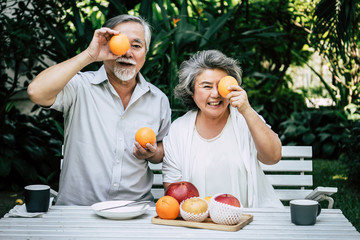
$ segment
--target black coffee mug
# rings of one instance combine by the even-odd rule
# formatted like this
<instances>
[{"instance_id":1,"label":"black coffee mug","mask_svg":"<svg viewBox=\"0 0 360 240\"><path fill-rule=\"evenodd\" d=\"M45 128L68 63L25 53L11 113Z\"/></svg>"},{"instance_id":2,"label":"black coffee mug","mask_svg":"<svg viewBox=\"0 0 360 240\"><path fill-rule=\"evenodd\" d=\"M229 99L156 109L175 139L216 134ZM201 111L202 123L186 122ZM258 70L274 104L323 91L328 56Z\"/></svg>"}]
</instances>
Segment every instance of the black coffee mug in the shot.
<instances>
[{"instance_id":1,"label":"black coffee mug","mask_svg":"<svg viewBox=\"0 0 360 240\"><path fill-rule=\"evenodd\" d=\"M298 200L294 200L290 201L291 222L297 225L313 225L317 222L316 221L317 216L321 213L321 207L319 203L317 201L305 199L300 199Z\"/></svg>"},{"instance_id":2,"label":"black coffee mug","mask_svg":"<svg viewBox=\"0 0 360 240\"><path fill-rule=\"evenodd\" d=\"M37 184L35 185L29 185L25 187L24 197L25 199L25 205L28 213L29 212L47 212L49 207L50 199L50 187L46 185Z\"/></svg>"}]
</instances>

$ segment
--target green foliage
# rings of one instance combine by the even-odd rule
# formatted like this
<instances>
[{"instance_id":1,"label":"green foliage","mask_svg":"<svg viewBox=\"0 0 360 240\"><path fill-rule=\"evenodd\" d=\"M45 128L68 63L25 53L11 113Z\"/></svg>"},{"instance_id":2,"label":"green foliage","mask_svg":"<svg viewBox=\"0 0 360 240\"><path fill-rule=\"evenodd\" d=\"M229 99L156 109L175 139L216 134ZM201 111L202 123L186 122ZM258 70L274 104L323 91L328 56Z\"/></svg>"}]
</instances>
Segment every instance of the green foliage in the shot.
<instances>
[{"instance_id":1,"label":"green foliage","mask_svg":"<svg viewBox=\"0 0 360 240\"><path fill-rule=\"evenodd\" d=\"M360 106L355 104L350 104L346 106L345 107L344 109L348 119L350 120L359 121L360 119Z\"/></svg>"},{"instance_id":2,"label":"green foliage","mask_svg":"<svg viewBox=\"0 0 360 240\"><path fill-rule=\"evenodd\" d=\"M22 114L13 107L5 116L4 127L0 129L0 177L2 180L0 184L0 189L12 187L14 191L20 186L24 186L28 184L39 183L50 184L54 186L58 180L61 148L62 142L62 138L51 117L44 111L37 116L30 116ZM11 183L10 187L7 183Z\"/></svg>"},{"instance_id":3,"label":"green foliage","mask_svg":"<svg viewBox=\"0 0 360 240\"><path fill-rule=\"evenodd\" d=\"M359 153L360 145L360 122L359 120L357 121L353 121L349 122L351 123L348 128L350 133L349 133L348 137L342 140L343 144L343 152L340 157L340 160L344 162L348 167L348 178L352 185L357 186L360 188L360 157Z\"/></svg>"},{"instance_id":4,"label":"green foliage","mask_svg":"<svg viewBox=\"0 0 360 240\"><path fill-rule=\"evenodd\" d=\"M289 118L293 112L302 111L306 109L306 105L304 99L302 95L294 92L287 88L279 90L276 94L272 95L259 91L253 90L248 91L248 95L250 103L254 106L254 108L266 121L272 128L276 133L281 134L282 129L280 126L281 123L289 119Z\"/></svg>"},{"instance_id":5,"label":"green foliage","mask_svg":"<svg viewBox=\"0 0 360 240\"><path fill-rule=\"evenodd\" d=\"M27 14L24 2L20 2L17 6L16 2L9 6L2 4L0 6L0 26L1 30L0 59L0 74L1 78L0 85L0 128L4 127L5 114L11 104L9 99L16 93L24 88L28 85L28 80L33 78L37 60L41 58L42 52L41 48L42 46L41 33L37 32L36 22L31 15ZM23 83L20 83L20 78L22 77L26 79Z\"/></svg>"},{"instance_id":6,"label":"green foliage","mask_svg":"<svg viewBox=\"0 0 360 240\"><path fill-rule=\"evenodd\" d=\"M317 110L298 112L294 112L289 119L282 123L281 124L282 131L281 138L283 145L308 145L313 146L313 151L314 157L319 158L337 159L342 149L343 140L351 137L348 127L349 122L345 116L344 112L331 109L317 109Z\"/></svg>"},{"instance_id":7,"label":"green foliage","mask_svg":"<svg viewBox=\"0 0 360 240\"><path fill-rule=\"evenodd\" d=\"M337 106L342 108L351 103L360 104L360 53L359 55L360 44L358 36L360 32L359 24L360 18L360 5L359 1L347 0L338 1L332 0L320 0L316 7L315 11L312 17L312 32L310 36L311 45L325 57L330 62L330 70L333 75L333 80L331 85L330 94Z\"/></svg>"}]
</instances>

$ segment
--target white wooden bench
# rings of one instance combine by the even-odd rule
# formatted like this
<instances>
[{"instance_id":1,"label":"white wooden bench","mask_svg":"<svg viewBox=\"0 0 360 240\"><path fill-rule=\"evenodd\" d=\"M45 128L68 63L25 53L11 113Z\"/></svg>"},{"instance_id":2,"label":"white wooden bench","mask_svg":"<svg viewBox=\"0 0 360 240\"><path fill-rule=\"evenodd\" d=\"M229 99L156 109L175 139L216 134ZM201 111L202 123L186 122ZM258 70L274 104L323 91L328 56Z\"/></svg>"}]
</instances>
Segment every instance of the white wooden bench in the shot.
<instances>
[{"instance_id":1,"label":"white wooden bench","mask_svg":"<svg viewBox=\"0 0 360 240\"><path fill-rule=\"evenodd\" d=\"M261 165L267 177L273 186L280 200L286 202L295 199L312 199L318 201L327 200L329 203L327 208L332 208L334 202L330 195L337 192L337 188L333 187L318 187L313 190L312 161L312 146L282 146L282 160L278 163L274 165L265 165L261 163ZM164 193L161 170L162 172L162 164L148 164L154 173L154 179L152 193L155 199L158 199L164 195Z\"/></svg>"}]
</instances>

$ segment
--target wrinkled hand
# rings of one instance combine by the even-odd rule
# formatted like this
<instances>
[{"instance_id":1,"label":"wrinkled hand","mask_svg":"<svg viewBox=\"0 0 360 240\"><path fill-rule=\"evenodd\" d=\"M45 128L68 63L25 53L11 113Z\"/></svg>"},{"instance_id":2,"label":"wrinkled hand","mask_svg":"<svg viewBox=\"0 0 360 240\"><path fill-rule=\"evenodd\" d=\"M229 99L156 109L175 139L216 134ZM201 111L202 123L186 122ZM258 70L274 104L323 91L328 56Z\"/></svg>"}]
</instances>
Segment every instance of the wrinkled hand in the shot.
<instances>
[{"instance_id":1,"label":"wrinkled hand","mask_svg":"<svg viewBox=\"0 0 360 240\"><path fill-rule=\"evenodd\" d=\"M237 108L240 113L243 114L248 110L251 109L250 103L249 103L246 91L239 86L233 85L231 86L230 86L229 90L233 91L229 93L226 98L229 99L230 105Z\"/></svg>"},{"instance_id":2,"label":"wrinkled hand","mask_svg":"<svg viewBox=\"0 0 360 240\"><path fill-rule=\"evenodd\" d=\"M110 51L109 45L108 43L112 36L120 33L119 31L113 30L109 28L102 27L102 28L95 30L92 40L90 44L86 50L85 50L93 60L94 61L100 61L107 60L116 59L118 56L114 54Z\"/></svg>"},{"instance_id":3,"label":"wrinkled hand","mask_svg":"<svg viewBox=\"0 0 360 240\"><path fill-rule=\"evenodd\" d=\"M137 142L135 142L135 146L133 150L133 153L136 158L141 159L148 159L155 155L155 154L157 150L157 143L156 143L153 145L152 145L149 143L146 144L146 148L144 148Z\"/></svg>"}]
</instances>

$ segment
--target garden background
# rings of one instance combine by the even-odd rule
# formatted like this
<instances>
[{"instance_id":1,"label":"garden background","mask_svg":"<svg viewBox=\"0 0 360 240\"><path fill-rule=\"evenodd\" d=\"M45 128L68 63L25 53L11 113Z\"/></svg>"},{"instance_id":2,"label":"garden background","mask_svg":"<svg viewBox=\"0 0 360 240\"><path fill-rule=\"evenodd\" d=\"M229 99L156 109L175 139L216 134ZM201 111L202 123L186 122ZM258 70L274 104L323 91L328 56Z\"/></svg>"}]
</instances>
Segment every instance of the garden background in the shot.
<instances>
[{"instance_id":1,"label":"garden background","mask_svg":"<svg viewBox=\"0 0 360 240\"><path fill-rule=\"evenodd\" d=\"M199 50L217 49L238 60L243 70L243 85L255 110L264 117L281 138L283 145L313 145L314 165L314 186L332 186L340 188L334 196L335 202L334 208L340 208L356 228L360 231L360 155L360 112L359 107L360 73L359 2L354 0L178 0L131 1L101 0L64 1L56 0L7 0L0 3L0 22L1 34L0 55L1 59L0 104L0 216L15 205L15 199L20 198L24 185L35 183L46 183L57 191L63 132L62 115L42 109L30 103L26 95L26 87L38 73L55 63L61 62L83 51L91 41L94 30L100 27L108 18L125 13L141 16L148 20L153 29L152 41L145 65L141 71L148 81L153 83L166 93L170 100L173 120L187 111L172 93L177 81L177 73L180 63ZM304 69L311 72L311 81L319 83L297 86L298 77ZM324 106L311 104L318 99L324 99L329 103ZM90 64L85 70L96 70L102 63ZM324 66L330 74L323 73ZM321 60L314 64L313 58Z\"/></svg>"}]
</instances>

